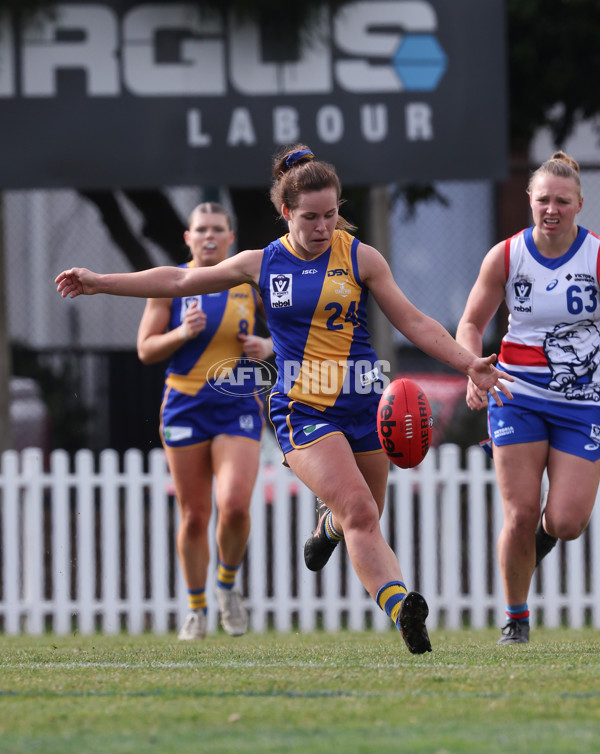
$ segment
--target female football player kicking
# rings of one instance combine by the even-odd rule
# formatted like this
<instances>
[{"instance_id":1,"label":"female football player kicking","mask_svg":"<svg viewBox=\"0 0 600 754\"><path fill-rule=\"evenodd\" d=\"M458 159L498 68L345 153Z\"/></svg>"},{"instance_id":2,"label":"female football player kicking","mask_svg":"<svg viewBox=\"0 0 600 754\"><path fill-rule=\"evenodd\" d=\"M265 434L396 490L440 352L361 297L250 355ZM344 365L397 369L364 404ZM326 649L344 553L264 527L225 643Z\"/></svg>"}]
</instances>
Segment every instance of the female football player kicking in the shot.
<instances>
[{"instance_id":1,"label":"female football player kicking","mask_svg":"<svg viewBox=\"0 0 600 754\"><path fill-rule=\"evenodd\" d=\"M421 594L407 591L398 560L381 532L379 518L384 506L389 462L376 433L376 414L383 383L376 355L370 344L366 320L366 293L370 292L393 325L423 351L467 375L481 391L489 391L500 406L500 392L512 397L503 380L512 378L494 367L495 354L483 359L457 343L442 325L417 309L398 287L385 260L376 249L359 241L348 232L352 227L339 215L341 185L333 165L317 160L304 144L281 151L274 159L271 201L288 225L288 233L263 248L244 251L214 266L199 268L160 267L135 273L102 275L80 268L65 270L55 280L62 297L101 293L147 297L181 297L220 291L248 282L262 295L279 375L270 397L269 414L287 464L322 502L319 523L311 549L315 557L343 535L354 570L370 595L399 628L410 652L419 654L432 650L426 626L428 606Z\"/></svg>"}]
</instances>

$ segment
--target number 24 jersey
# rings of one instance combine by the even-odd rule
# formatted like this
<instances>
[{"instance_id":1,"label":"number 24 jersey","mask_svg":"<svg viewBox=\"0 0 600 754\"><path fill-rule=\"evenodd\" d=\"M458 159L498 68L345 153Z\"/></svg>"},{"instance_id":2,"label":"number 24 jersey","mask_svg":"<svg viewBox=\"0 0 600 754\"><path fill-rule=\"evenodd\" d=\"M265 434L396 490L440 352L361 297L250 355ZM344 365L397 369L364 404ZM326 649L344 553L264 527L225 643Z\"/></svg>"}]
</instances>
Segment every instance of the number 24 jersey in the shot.
<instances>
[{"instance_id":1,"label":"number 24 jersey","mask_svg":"<svg viewBox=\"0 0 600 754\"><path fill-rule=\"evenodd\" d=\"M360 279L357 260L358 240L344 231L336 230L329 249L313 259L304 260L295 253L285 235L265 248L260 274L259 289L264 303L276 358L278 377L274 390L323 411L327 409L343 412L356 409L356 395L373 391L376 384L381 386L382 373L367 328L366 308L368 289Z\"/></svg>"}]
</instances>

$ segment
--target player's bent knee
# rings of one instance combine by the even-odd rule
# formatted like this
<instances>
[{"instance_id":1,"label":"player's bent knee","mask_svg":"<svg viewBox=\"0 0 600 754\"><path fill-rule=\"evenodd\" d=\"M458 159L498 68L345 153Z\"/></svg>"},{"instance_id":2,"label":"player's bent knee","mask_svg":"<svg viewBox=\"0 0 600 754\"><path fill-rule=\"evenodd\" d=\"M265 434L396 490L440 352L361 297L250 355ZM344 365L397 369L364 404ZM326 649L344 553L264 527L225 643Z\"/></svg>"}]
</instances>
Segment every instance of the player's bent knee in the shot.
<instances>
[{"instance_id":1,"label":"player's bent knee","mask_svg":"<svg viewBox=\"0 0 600 754\"><path fill-rule=\"evenodd\" d=\"M379 528L380 524L379 511L374 501L364 501L364 499L347 505L346 510L346 514L341 521L345 535L348 536L352 530L358 530L361 532L366 532Z\"/></svg>"},{"instance_id":2,"label":"player's bent knee","mask_svg":"<svg viewBox=\"0 0 600 754\"><path fill-rule=\"evenodd\" d=\"M564 541L572 541L580 537L583 533L587 525L587 522L582 525L576 522L565 522L565 523L556 527L552 531L548 531L548 533Z\"/></svg>"},{"instance_id":3,"label":"player's bent knee","mask_svg":"<svg viewBox=\"0 0 600 754\"><path fill-rule=\"evenodd\" d=\"M191 512L186 515L185 512L181 517L180 530L187 539L193 540L198 539L204 536L208 528L210 516L206 516L195 512Z\"/></svg>"},{"instance_id":4,"label":"player's bent knee","mask_svg":"<svg viewBox=\"0 0 600 754\"><path fill-rule=\"evenodd\" d=\"M245 527L248 523L250 515L248 505L241 506L226 507L218 511L221 524L229 528L233 529Z\"/></svg>"}]
</instances>

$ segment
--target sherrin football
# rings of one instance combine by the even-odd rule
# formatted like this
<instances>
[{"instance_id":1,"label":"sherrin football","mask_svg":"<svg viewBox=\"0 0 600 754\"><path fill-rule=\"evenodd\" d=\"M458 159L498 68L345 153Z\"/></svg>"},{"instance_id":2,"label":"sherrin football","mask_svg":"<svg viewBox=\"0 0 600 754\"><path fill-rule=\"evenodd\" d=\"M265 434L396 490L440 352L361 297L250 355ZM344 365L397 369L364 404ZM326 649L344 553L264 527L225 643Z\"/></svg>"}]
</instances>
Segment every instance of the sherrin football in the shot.
<instances>
[{"instance_id":1,"label":"sherrin football","mask_svg":"<svg viewBox=\"0 0 600 754\"><path fill-rule=\"evenodd\" d=\"M430 446L433 432L433 418L429 402L424 392L412 379L400 378L391 382L383 392L379 403L377 417L377 428L380 442L390 461L400 468L414 468L425 458Z\"/></svg>"}]
</instances>

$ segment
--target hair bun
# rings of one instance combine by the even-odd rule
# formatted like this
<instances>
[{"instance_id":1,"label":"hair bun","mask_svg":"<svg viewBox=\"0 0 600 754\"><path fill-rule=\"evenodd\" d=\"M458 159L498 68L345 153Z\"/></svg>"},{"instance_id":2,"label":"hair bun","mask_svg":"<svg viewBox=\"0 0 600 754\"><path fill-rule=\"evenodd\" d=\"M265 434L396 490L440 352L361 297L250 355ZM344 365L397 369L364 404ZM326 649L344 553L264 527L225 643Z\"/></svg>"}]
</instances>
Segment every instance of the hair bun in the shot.
<instances>
[{"instance_id":1,"label":"hair bun","mask_svg":"<svg viewBox=\"0 0 600 754\"><path fill-rule=\"evenodd\" d=\"M312 161L315 159L313 152L307 149L291 152L285 159L285 163L288 168L305 162Z\"/></svg>"}]
</instances>

